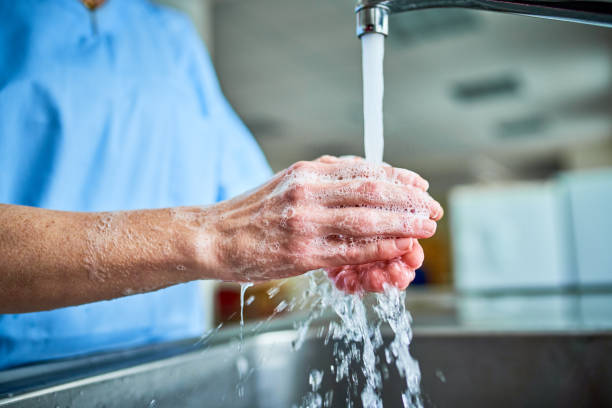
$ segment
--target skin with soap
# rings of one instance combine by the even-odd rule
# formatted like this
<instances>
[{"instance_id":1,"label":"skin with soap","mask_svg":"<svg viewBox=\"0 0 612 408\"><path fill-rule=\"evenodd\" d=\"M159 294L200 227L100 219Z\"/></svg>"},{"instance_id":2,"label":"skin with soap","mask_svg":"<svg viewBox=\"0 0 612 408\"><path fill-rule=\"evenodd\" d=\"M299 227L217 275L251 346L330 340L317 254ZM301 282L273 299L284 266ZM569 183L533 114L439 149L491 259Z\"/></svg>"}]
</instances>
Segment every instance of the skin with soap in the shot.
<instances>
[{"instance_id":1,"label":"skin with soap","mask_svg":"<svg viewBox=\"0 0 612 408\"><path fill-rule=\"evenodd\" d=\"M415 173L385 165L374 165L361 160L325 157L315 161L299 162L277 174L263 186L233 199L209 206L101 213L84 213L57 211L13 205L0 205L0 313L20 313L69 306L156 290L172 285L198 279L215 279L240 282L256 282L299 275L313 269L327 268L338 286L348 291L379 290L384 280L402 288L410 282L414 270L422 261L422 251L416 239L432 237L442 213L442 207L426 193L427 182Z\"/></svg>"},{"instance_id":2,"label":"skin with soap","mask_svg":"<svg viewBox=\"0 0 612 408\"><path fill-rule=\"evenodd\" d=\"M424 258L424 254L422 248L417 240L413 240L413 247L400 257L385 261L380 261L359 265L347 265L339 267L327 269L328 275L334 282L337 288L348 293L379 292L383 292L385 283L389 284L403 290L411 283L415 276L415 271L422 265Z\"/></svg>"},{"instance_id":3,"label":"skin with soap","mask_svg":"<svg viewBox=\"0 0 612 408\"><path fill-rule=\"evenodd\" d=\"M212 211L212 219L223 218L213 235L217 240L214 246L222 255L218 278L242 281L259 281L292 276L323 267L361 264L399 257L414 249L413 238L427 238L435 233L436 221L442 214L441 206L425 192L427 183L415 173L385 165L373 165L362 160L322 158L314 162L299 162L277 175L268 183L256 191L218 205Z\"/></svg>"},{"instance_id":4,"label":"skin with soap","mask_svg":"<svg viewBox=\"0 0 612 408\"><path fill-rule=\"evenodd\" d=\"M358 265L347 265L326 269L328 275L338 289L348 293L383 292L385 284L389 284L403 291L411 283L415 276L415 270L422 266L424 259L424 252L417 239L413 239L409 248L404 254L391 260L379 261ZM330 163L342 160L331 156L324 156L317 160ZM432 214L433 219L438 220L444 215L441 207ZM416 183L423 191L427 191L428 187L427 183ZM361 157L348 157L347 160L362 161Z\"/></svg>"}]
</instances>

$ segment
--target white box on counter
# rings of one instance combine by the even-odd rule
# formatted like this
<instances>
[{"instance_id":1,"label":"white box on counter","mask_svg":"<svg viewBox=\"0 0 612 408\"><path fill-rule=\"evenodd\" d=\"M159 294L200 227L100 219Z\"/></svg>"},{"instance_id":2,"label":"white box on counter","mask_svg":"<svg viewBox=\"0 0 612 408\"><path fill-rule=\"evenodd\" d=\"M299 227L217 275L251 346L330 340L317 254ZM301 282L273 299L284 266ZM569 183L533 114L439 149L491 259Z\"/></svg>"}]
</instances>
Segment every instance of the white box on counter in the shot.
<instances>
[{"instance_id":1,"label":"white box on counter","mask_svg":"<svg viewBox=\"0 0 612 408\"><path fill-rule=\"evenodd\" d=\"M578 285L589 286L612 285L612 168L594 170L563 173L559 178L559 184L569 207L568 215L571 221L571 226L570 230L575 262L573 266L577 272Z\"/></svg>"},{"instance_id":2,"label":"white box on counter","mask_svg":"<svg viewBox=\"0 0 612 408\"><path fill-rule=\"evenodd\" d=\"M460 290L467 291L556 288L566 287L575 283L571 268L572 263L566 211L560 198L561 192L555 182L537 182L507 184L493 187L487 186L461 186L451 192L449 202L453 249L455 286Z\"/></svg>"}]
</instances>

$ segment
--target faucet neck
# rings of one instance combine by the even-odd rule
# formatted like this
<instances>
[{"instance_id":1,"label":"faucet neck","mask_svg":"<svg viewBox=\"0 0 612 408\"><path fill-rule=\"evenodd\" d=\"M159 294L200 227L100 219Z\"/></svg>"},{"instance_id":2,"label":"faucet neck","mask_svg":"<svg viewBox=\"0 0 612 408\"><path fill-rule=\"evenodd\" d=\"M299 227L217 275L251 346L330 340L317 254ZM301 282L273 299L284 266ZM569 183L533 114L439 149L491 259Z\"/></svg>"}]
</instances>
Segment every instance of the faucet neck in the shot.
<instances>
[{"instance_id":1,"label":"faucet neck","mask_svg":"<svg viewBox=\"0 0 612 408\"><path fill-rule=\"evenodd\" d=\"M608 0L359 0L356 7L357 19L357 35L360 36L368 32L376 32L387 35L388 31L388 14L423 9L456 7L499 12L525 15L604 26L612 27L612 3Z\"/></svg>"}]
</instances>

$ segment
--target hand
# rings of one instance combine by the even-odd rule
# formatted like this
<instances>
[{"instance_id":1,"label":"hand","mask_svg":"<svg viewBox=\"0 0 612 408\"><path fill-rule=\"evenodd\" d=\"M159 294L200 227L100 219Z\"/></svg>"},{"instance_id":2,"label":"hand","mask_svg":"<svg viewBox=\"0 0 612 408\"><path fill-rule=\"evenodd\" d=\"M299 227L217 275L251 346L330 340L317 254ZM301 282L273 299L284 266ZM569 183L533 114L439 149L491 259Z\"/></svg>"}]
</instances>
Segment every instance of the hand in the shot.
<instances>
[{"instance_id":1,"label":"hand","mask_svg":"<svg viewBox=\"0 0 612 408\"><path fill-rule=\"evenodd\" d=\"M415 238L413 241L413 247L402 256L385 261L380 261L359 265L347 265L339 267L327 269L328 276L335 284L337 288L347 293L379 292L383 292L385 283L392 285L404 291L414 278L416 270L422 265L424 258L424 253L422 248Z\"/></svg>"},{"instance_id":2,"label":"hand","mask_svg":"<svg viewBox=\"0 0 612 408\"><path fill-rule=\"evenodd\" d=\"M313 269L365 264L378 261L387 261L404 255L414 247L414 239L431 237L436 231L436 222L442 215L442 207L426 193L428 183L415 173L385 165L374 165L361 160L332 158L327 156L317 161L299 162L274 176L272 180L258 189L229 201L199 210L205 214L196 248L201 263L213 269L219 279L237 281L258 281L295 276ZM214 262L210 262L212 250Z\"/></svg>"},{"instance_id":3,"label":"hand","mask_svg":"<svg viewBox=\"0 0 612 408\"><path fill-rule=\"evenodd\" d=\"M401 256L387 261L381 261L358 265L345 265L340 267L330 268L326 268L329 277L335 284L338 289L348 293L379 292L384 291L384 283L390 284L404 291L414 278L416 269L422 266L424 255L423 249L415 238L412 247ZM341 159L330 156L324 156L316 160L328 163L334 163ZM358 161L362 161L362 158L350 156L343 159ZM443 213L439 212L434 219L438 220L442 217ZM427 191L427 186L425 186L423 191Z\"/></svg>"}]
</instances>

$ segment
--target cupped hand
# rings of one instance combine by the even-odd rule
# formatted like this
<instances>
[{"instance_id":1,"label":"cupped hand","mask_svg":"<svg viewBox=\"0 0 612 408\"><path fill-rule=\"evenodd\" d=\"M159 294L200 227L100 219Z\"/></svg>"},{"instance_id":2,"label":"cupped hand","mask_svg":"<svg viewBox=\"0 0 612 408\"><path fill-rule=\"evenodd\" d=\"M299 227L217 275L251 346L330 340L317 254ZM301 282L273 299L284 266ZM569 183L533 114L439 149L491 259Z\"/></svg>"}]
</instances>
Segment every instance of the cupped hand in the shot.
<instances>
[{"instance_id":1,"label":"cupped hand","mask_svg":"<svg viewBox=\"0 0 612 408\"><path fill-rule=\"evenodd\" d=\"M211 266L219 279L238 281L258 281L295 276L314 269L339 267L345 265L360 265L394 260L383 270L393 271L400 285L406 282L413 264L405 263L404 256L414 251L416 238L428 238L435 233L437 220L443 215L442 207L427 194L428 183L414 172L385 165L377 165L353 158L342 159L326 156L316 161L299 162L275 175L269 182L257 189L234 199L203 209L206 221L200 237L201 248L211 248L215 261ZM377 278L380 268L372 266L368 270L367 287L378 287ZM211 256L210 251L199 251L208 260Z\"/></svg>"},{"instance_id":2,"label":"cupped hand","mask_svg":"<svg viewBox=\"0 0 612 408\"><path fill-rule=\"evenodd\" d=\"M424 253L422 248L416 239L413 242L413 247L401 256L388 260L356 265L346 265L338 267L326 269L329 277L333 281L337 288L347 293L383 292L385 282L404 291L414 278L416 270L422 265L424 258Z\"/></svg>"}]
</instances>

